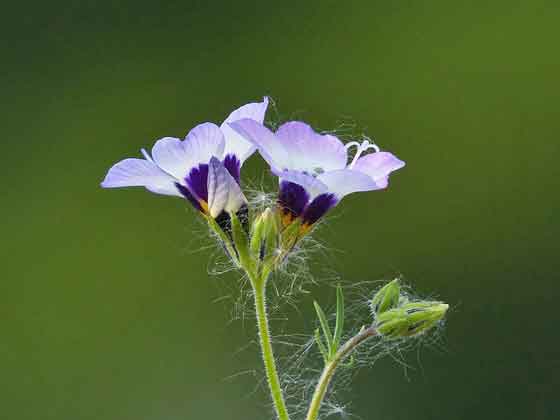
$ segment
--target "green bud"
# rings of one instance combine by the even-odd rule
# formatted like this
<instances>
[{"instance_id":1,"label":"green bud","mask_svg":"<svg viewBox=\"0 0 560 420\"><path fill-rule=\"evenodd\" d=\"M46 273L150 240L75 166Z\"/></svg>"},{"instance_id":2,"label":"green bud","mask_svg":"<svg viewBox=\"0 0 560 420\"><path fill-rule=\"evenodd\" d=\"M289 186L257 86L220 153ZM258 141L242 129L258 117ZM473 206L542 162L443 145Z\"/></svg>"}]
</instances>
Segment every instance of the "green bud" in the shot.
<instances>
[{"instance_id":1,"label":"green bud","mask_svg":"<svg viewBox=\"0 0 560 420\"><path fill-rule=\"evenodd\" d=\"M398 279L393 280L384 286L376 293L371 301L371 308L373 312L376 316L384 312L397 306L399 302L400 294L400 285Z\"/></svg>"},{"instance_id":2,"label":"green bud","mask_svg":"<svg viewBox=\"0 0 560 420\"><path fill-rule=\"evenodd\" d=\"M428 330L436 325L445 315L448 309L448 305L441 302L420 301L408 303L400 307L392 309L382 313L377 317L374 325L378 333L388 339L395 339L416 336Z\"/></svg>"},{"instance_id":3,"label":"green bud","mask_svg":"<svg viewBox=\"0 0 560 420\"><path fill-rule=\"evenodd\" d=\"M278 230L276 217L270 208L266 208L255 220L252 227L252 233L250 243L250 250L252 255L262 261L267 257L273 254L278 244Z\"/></svg>"}]
</instances>

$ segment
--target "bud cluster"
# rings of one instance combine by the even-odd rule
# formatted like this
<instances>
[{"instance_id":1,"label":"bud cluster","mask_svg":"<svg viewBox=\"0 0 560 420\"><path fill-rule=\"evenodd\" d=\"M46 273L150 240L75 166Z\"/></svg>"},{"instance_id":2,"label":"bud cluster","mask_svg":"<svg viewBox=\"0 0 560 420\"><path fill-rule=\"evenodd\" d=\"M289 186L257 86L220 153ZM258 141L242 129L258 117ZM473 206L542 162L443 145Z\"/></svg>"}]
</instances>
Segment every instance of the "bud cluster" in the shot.
<instances>
[{"instance_id":1,"label":"bud cluster","mask_svg":"<svg viewBox=\"0 0 560 420\"><path fill-rule=\"evenodd\" d=\"M232 215L228 226L224 229L215 223L210 225L218 234L232 259L238 266L259 273L274 271L294 247L301 236L301 223L296 221L285 227L281 223L279 211L267 208L256 216L250 225L245 218L245 223L236 214Z\"/></svg>"},{"instance_id":2,"label":"bud cluster","mask_svg":"<svg viewBox=\"0 0 560 420\"><path fill-rule=\"evenodd\" d=\"M401 294L399 280L395 279L383 287L376 293L371 301L371 308L375 318L373 325L378 334L388 339L396 339L417 336L427 331L438 324L444 317L448 309L448 305L442 302L432 301L416 301L410 302Z\"/></svg>"}]
</instances>

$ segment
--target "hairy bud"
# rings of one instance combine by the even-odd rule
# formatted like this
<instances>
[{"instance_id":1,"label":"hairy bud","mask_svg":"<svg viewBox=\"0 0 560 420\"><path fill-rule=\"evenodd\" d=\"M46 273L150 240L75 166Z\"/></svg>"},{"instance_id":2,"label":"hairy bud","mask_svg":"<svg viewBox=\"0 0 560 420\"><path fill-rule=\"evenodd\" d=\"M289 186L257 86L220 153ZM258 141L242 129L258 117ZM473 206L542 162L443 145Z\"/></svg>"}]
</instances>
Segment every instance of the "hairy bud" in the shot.
<instances>
[{"instance_id":1,"label":"hairy bud","mask_svg":"<svg viewBox=\"0 0 560 420\"><path fill-rule=\"evenodd\" d=\"M400 294L400 285L398 279L393 280L381 288L374 296L371 301L371 307L372 311L376 316L384 312L397 306L399 302Z\"/></svg>"},{"instance_id":2,"label":"hairy bud","mask_svg":"<svg viewBox=\"0 0 560 420\"><path fill-rule=\"evenodd\" d=\"M436 325L445 315L448 309L448 305L440 302L421 301L408 303L397 308L391 309L380 314L376 319L374 326L379 334L389 339L396 339L420 335Z\"/></svg>"},{"instance_id":3,"label":"hairy bud","mask_svg":"<svg viewBox=\"0 0 560 420\"><path fill-rule=\"evenodd\" d=\"M252 233L250 243L250 250L252 255L262 261L267 257L273 254L278 245L278 230L276 217L270 208L266 208L255 220L252 227Z\"/></svg>"}]
</instances>

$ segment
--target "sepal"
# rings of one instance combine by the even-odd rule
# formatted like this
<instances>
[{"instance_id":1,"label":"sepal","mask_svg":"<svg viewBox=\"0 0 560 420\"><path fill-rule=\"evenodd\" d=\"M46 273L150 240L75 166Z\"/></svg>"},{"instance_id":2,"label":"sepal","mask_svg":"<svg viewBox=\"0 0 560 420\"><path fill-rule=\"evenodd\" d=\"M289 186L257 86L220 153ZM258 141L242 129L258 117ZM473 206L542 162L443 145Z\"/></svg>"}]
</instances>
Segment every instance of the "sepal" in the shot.
<instances>
[{"instance_id":1,"label":"sepal","mask_svg":"<svg viewBox=\"0 0 560 420\"><path fill-rule=\"evenodd\" d=\"M375 294L370 303L371 309L374 315L376 316L390 309L395 308L399 304L400 294L400 285L398 279L394 279L394 280L385 285Z\"/></svg>"}]
</instances>

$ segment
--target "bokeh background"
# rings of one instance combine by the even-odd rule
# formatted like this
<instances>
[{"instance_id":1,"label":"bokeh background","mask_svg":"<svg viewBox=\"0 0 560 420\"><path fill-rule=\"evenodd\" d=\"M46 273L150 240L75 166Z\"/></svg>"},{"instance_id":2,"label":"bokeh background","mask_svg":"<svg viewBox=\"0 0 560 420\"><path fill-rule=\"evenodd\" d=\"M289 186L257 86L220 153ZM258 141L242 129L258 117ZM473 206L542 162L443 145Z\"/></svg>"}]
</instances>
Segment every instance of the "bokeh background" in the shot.
<instances>
[{"instance_id":1,"label":"bokeh background","mask_svg":"<svg viewBox=\"0 0 560 420\"><path fill-rule=\"evenodd\" d=\"M304 118L320 130L352 125L354 134L366 133L409 163L393 177L388 191L347 197L316 236L331 250L329 259L317 255L316 275L326 267L349 283L401 275L421 294L445 298L453 307L437 345L412 352L409 370L389 357L356 374L345 415L363 419L558 419L557 391L560 368L558 298L559 177L558 158L560 56L558 52L560 9L556 1L307 1L303 2L131 1L14 2L4 5L1 19L2 91L2 277L0 288L0 418L16 420L56 419L153 420L198 419L271 419L264 389L252 390L261 377L257 347L251 344L255 331L251 322L231 321L232 301L222 298L239 279L235 273L209 278L207 252L200 251L200 225L187 205L179 199L152 195L142 190L103 191L98 186L108 168L119 159L134 156L160 136L182 136L199 121L221 121L235 107L271 94L278 110L269 119ZM272 322L275 333L310 333L314 325L310 296L304 295L286 322ZM272 183L256 156L248 164L244 177ZM313 298L333 303L329 279L311 290Z\"/></svg>"}]
</instances>

